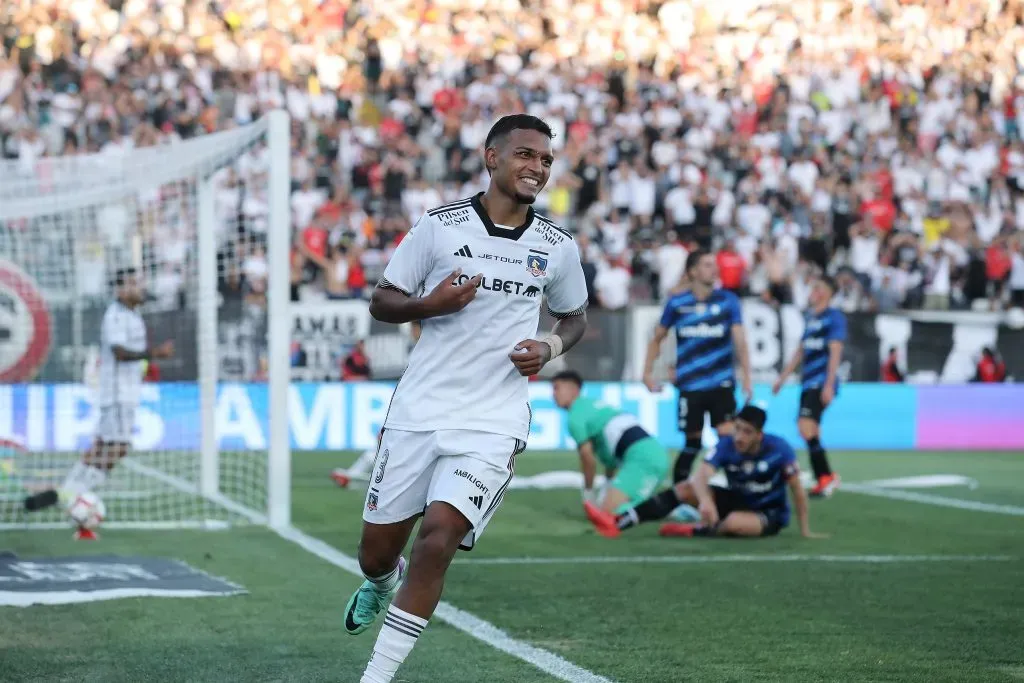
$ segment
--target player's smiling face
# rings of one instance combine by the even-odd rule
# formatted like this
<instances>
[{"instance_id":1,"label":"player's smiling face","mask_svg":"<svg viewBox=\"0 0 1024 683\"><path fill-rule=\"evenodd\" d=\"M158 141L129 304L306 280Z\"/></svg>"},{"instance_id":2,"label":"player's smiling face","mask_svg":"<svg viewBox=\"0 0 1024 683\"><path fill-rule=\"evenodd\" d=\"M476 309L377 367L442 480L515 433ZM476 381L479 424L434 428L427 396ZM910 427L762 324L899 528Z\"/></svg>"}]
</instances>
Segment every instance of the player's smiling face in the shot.
<instances>
[{"instance_id":1,"label":"player's smiling face","mask_svg":"<svg viewBox=\"0 0 1024 683\"><path fill-rule=\"evenodd\" d=\"M527 129L518 129L510 132L496 151L496 168L493 175L493 179L504 193L514 198L521 204L532 204L548 181L551 167L554 158L551 149L551 140L541 132Z\"/></svg>"}]
</instances>

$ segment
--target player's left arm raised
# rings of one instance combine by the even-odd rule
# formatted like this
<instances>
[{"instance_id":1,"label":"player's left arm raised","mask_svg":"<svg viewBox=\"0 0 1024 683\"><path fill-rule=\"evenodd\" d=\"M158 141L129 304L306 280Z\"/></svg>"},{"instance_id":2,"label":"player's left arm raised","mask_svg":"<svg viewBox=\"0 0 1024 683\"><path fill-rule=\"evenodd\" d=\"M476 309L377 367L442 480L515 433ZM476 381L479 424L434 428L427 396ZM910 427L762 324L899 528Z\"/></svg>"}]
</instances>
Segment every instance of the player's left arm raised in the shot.
<instances>
[{"instance_id":1,"label":"player's left arm raised","mask_svg":"<svg viewBox=\"0 0 1024 683\"><path fill-rule=\"evenodd\" d=\"M846 335L846 320L844 314L838 313L831 326L828 343L829 357L826 380L822 392L822 403L827 406L834 398L835 394L837 373L841 362Z\"/></svg>"},{"instance_id":2,"label":"player's left arm raised","mask_svg":"<svg viewBox=\"0 0 1024 683\"><path fill-rule=\"evenodd\" d=\"M548 302L549 311L557 320L552 332L538 340L529 339L519 342L510 354L510 358L522 377L536 375L547 362L572 348L583 337L587 324L586 310L588 295L578 249L574 243L570 243L565 249L545 292Z\"/></svg>"}]
</instances>

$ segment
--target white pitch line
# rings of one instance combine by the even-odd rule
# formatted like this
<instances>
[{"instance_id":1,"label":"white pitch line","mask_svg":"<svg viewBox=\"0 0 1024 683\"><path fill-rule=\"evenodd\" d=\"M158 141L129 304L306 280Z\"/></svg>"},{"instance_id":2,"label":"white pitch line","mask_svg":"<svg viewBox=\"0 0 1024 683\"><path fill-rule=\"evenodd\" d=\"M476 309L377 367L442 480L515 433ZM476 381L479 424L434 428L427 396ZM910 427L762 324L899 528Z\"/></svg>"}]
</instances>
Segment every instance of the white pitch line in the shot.
<instances>
[{"instance_id":1,"label":"white pitch line","mask_svg":"<svg viewBox=\"0 0 1024 683\"><path fill-rule=\"evenodd\" d=\"M995 555L816 555L727 554L723 555L631 556L549 557L504 557L457 560L454 565L555 565L578 564L690 564L818 562L822 563L881 564L960 562L1005 562L1017 559L1011 556Z\"/></svg>"},{"instance_id":2,"label":"white pitch line","mask_svg":"<svg viewBox=\"0 0 1024 683\"><path fill-rule=\"evenodd\" d=\"M225 530L231 528L229 523L218 520L205 520L199 521L185 520L183 521L118 521L104 522L102 528L108 530L199 530L208 531ZM71 521L55 522L39 522L26 520L19 522L10 522L0 523L0 531L66 530L70 534L73 529Z\"/></svg>"},{"instance_id":3,"label":"white pitch line","mask_svg":"<svg viewBox=\"0 0 1024 683\"><path fill-rule=\"evenodd\" d=\"M1024 516L1024 507L1008 505L994 504L915 492L882 488L866 484L842 483L840 490L883 498L920 503L952 508L1017 516Z\"/></svg>"},{"instance_id":4,"label":"white pitch line","mask_svg":"<svg viewBox=\"0 0 1024 683\"><path fill-rule=\"evenodd\" d=\"M537 668L566 683L614 683L609 679L584 669L553 653L516 639L495 626L442 600L434 612L435 617L466 634ZM333 547L292 527L272 529L281 537L298 545L307 551L352 574L362 578L362 573L356 560Z\"/></svg>"}]
</instances>

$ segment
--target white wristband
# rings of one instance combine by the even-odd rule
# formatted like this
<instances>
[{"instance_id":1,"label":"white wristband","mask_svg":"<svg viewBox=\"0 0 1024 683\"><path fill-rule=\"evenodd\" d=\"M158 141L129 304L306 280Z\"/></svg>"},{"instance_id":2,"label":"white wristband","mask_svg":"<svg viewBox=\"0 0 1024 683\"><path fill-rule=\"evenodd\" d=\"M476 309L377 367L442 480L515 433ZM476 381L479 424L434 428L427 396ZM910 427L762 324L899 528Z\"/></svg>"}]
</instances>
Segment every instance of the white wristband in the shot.
<instances>
[{"instance_id":1,"label":"white wristband","mask_svg":"<svg viewBox=\"0 0 1024 683\"><path fill-rule=\"evenodd\" d=\"M548 344L551 350L551 360L561 355L563 348L563 344L562 339L557 335L549 334L537 341Z\"/></svg>"}]
</instances>

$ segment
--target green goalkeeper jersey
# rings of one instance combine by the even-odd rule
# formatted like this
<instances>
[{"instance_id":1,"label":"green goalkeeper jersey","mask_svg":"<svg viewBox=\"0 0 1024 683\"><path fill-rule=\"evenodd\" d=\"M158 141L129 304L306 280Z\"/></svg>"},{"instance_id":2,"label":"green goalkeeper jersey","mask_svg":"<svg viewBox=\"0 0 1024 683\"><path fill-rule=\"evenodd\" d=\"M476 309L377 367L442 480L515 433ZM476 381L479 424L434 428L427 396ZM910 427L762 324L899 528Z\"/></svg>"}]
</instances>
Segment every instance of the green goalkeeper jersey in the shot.
<instances>
[{"instance_id":1,"label":"green goalkeeper jersey","mask_svg":"<svg viewBox=\"0 0 1024 683\"><path fill-rule=\"evenodd\" d=\"M622 464L630 447L644 440L653 439L640 425L636 417L599 401L580 396L574 402L568 412L568 426L571 437L579 444L591 441L597 459L607 467L616 468Z\"/></svg>"}]
</instances>

